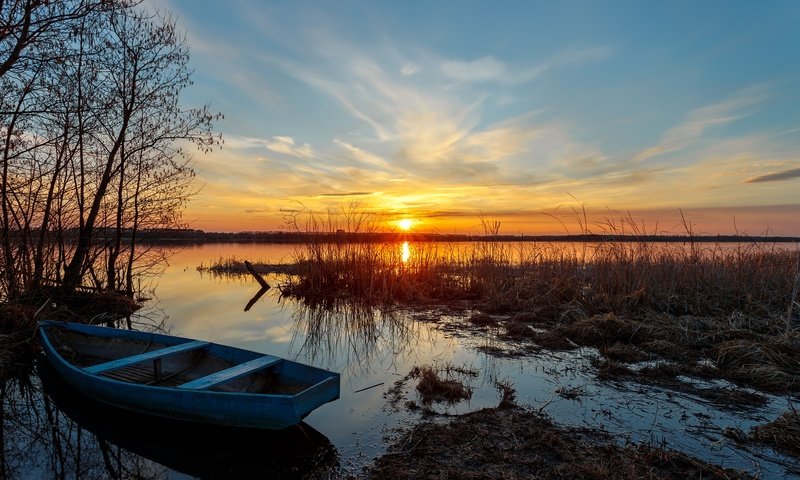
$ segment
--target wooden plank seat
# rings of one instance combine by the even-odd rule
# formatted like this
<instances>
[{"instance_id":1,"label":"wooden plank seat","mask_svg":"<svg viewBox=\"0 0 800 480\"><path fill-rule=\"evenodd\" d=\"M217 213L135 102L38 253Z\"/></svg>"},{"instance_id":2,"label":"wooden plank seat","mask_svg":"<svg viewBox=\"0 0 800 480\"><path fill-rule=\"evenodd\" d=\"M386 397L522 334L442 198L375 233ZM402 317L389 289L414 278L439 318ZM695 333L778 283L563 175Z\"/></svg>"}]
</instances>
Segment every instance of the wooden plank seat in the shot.
<instances>
[{"instance_id":1,"label":"wooden plank seat","mask_svg":"<svg viewBox=\"0 0 800 480\"><path fill-rule=\"evenodd\" d=\"M201 341L192 341L168 347L110 361L84 368L87 373L98 374L115 370L128 366L152 360L157 361L165 357L183 352L199 349L209 346L211 342Z\"/></svg>"},{"instance_id":2,"label":"wooden plank seat","mask_svg":"<svg viewBox=\"0 0 800 480\"><path fill-rule=\"evenodd\" d=\"M206 390L225 382L241 377L254 372L268 368L282 361L281 358L269 355L264 356L240 364L214 373L188 382L178 386L177 388L196 390Z\"/></svg>"}]
</instances>

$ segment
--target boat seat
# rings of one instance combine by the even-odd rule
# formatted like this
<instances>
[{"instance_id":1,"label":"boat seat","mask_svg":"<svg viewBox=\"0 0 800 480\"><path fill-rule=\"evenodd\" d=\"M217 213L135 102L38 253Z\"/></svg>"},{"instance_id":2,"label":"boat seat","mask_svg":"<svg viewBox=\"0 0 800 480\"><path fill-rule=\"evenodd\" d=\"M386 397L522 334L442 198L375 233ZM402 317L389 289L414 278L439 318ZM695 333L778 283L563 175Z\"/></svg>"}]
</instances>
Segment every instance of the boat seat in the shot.
<instances>
[{"instance_id":1,"label":"boat seat","mask_svg":"<svg viewBox=\"0 0 800 480\"><path fill-rule=\"evenodd\" d=\"M232 367L191 381L178 386L177 388L196 390L206 390L220 384L272 366L282 361L281 358L269 355L254 359Z\"/></svg>"},{"instance_id":2,"label":"boat seat","mask_svg":"<svg viewBox=\"0 0 800 480\"><path fill-rule=\"evenodd\" d=\"M87 373L98 374L118 369L135 364L153 360L158 360L165 357L179 353L203 348L211 344L210 342L202 341L192 341L164 348L103 363L84 368Z\"/></svg>"}]
</instances>

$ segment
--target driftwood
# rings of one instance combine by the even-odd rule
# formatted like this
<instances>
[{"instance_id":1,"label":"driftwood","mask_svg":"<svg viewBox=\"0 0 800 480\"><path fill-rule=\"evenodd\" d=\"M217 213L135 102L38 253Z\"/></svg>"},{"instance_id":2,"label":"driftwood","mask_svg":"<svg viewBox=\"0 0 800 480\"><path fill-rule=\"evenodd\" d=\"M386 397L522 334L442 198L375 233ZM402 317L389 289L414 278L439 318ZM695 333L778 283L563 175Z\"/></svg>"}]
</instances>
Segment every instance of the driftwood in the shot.
<instances>
[{"instance_id":1,"label":"driftwood","mask_svg":"<svg viewBox=\"0 0 800 480\"><path fill-rule=\"evenodd\" d=\"M256 280L261 285L262 289L268 289L271 287L262 276L258 273L250 262L245 260L244 264L247 269Z\"/></svg>"}]
</instances>

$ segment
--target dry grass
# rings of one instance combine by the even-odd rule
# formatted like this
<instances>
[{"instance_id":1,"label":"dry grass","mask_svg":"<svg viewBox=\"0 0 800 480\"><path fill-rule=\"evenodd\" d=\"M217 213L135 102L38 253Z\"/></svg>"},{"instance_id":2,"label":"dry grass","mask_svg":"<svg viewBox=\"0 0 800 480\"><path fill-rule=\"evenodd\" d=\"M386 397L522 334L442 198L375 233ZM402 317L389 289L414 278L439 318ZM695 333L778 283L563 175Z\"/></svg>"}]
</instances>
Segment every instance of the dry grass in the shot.
<instances>
[{"instance_id":1,"label":"dry grass","mask_svg":"<svg viewBox=\"0 0 800 480\"><path fill-rule=\"evenodd\" d=\"M510 382L506 381L495 381L495 387L500 394L500 401L497 408L502 409L517 408L517 397L516 390Z\"/></svg>"},{"instance_id":2,"label":"dry grass","mask_svg":"<svg viewBox=\"0 0 800 480\"><path fill-rule=\"evenodd\" d=\"M37 320L44 319L83 322L97 321L110 322L125 318L139 309L141 305L128 296L112 292L78 292L66 298L53 295L46 298L33 298L27 303L0 303L0 382L11 377L27 377L32 370L35 349Z\"/></svg>"},{"instance_id":3,"label":"dry grass","mask_svg":"<svg viewBox=\"0 0 800 480\"><path fill-rule=\"evenodd\" d=\"M726 428L723 434L739 443L748 443L753 442L763 444L792 457L800 458L800 413L792 407L791 410L785 412L775 420L771 422L751 428L749 432L745 432L737 428Z\"/></svg>"},{"instance_id":4,"label":"dry grass","mask_svg":"<svg viewBox=\"0 0 800 480\"><path fill-rule=\"evenodd\" d=\"M720 377L767 392L782 393L800 391L800 334L793 331L787 333L783 330L780 319L745 319L740 316L718 317L675 316L660 314L649 314L638 317L604 314L560 325L546 334L553 337L562 336L580 345L596 347L603 358L597 364L602 376L609 377L619 373L631 376L627 368L623 372L617 365L623 368L627 364L655 358L665 358L673 361L669 371L659 372L661 377L684 375ZM651 371L643 368L638 374L645 375ZM702 362L710 359L713 369Z\"/></svg>"},{"instance_id":5,"label":"dry grass","mask_svg":"<svg viewBox=\"0 0 800 480\"><path fill-rule=\"evenodd\" d=\"M419 379L416 388L423 405L441 402L451 404L470 399L472 395L472 388L462 382L455 376L476 376L477 372L470 370L451 366L438 367L428 366L414 367L408 377Z\"/></svg>"},{"instance_id":6,"label":"dry grass","mask_svg":"<svg viewBox=\"0 0 800 480\"><path fill-rule=\"evenodd\" d=\"M245 264L246 260L235 257L221 257L207 264L203 263L196 267L196 270L202 273L208 273L214 276L230 278L251 275ZM294 264L277 264L254 260L251 263L258 274L270 274L274 273L283 274L296 274L299 267Z\"/></svg>"},{"instance_id":7,"label":"dry grass","mask_svg":"<svg viewBox=\"0 0 800 480\"><path fill-rule=\"evenodd\" d=\"M755 427L751 430L750 437L757 442L766 444L795 457L800 457L800 414L795 410L791 410L784 413L775 420L767 424Z\"/></svg>"},{"instance_id":8,"label":"dry grass","mask_svg":"<svg viewBox=\"0 0 800 480\"><path fill-rule=\"evenodd\" d=\"M729 479L752 478L743 473L709 464L679 452L645 445L620 446L604 435L584 430L558 427L545 417L517 408L499 408L482 410L459 417L445 424L434 422L420 424L406 432L367 472L367 478L386 480L402 479L443 478L458 480L489 479L548 479L552 478L597 479L667 479L706 478Z\"/></svg>"},{"instance_id":9,"label":"dry grass","mask_svg":"<svg viewBox=\"0 0 800 480\"><path fill-rule=\"evenodd\" d=\"M707 246L621 242L604 242L588 246L579 244L558 246L534 243L509 244L491 241L491 235L483 242L457 246L433 243L412 245L410 255L405 259L400 243L310 242L296 253L297 276L281 287L286 294L297 296L332 296L390 303L466 300L474 300L485 313L524 313L526 323L550 324L612 312L616 314L657 312L674 316L726 316L735 313L750 317L785 317L792 294L797 267L797 252L778 250L766 243L741 246L711 245Z\"/></svg>"}]
</instances>

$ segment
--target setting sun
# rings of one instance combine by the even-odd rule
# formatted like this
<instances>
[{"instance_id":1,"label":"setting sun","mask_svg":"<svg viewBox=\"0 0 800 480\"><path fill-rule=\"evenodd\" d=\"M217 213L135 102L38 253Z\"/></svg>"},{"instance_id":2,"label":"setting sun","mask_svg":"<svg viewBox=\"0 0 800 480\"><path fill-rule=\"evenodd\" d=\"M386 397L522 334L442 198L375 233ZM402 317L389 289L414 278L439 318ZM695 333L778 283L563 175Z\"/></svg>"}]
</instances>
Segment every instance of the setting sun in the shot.
<instances>
[{"instance_id":1,"label":"setting sun","mask_svg":"<svg viewBox=\"0 0 800 480\"><path fill-rule=\"evenodd\" d=\"M397 224L400 229L406 231L410 230L413 224L413 220L409 219L402 219L398 221L397 220Z\"/></svg>"}]
</instances>

